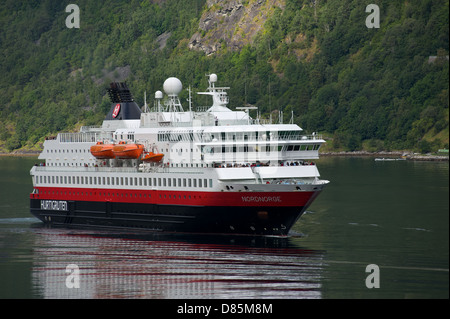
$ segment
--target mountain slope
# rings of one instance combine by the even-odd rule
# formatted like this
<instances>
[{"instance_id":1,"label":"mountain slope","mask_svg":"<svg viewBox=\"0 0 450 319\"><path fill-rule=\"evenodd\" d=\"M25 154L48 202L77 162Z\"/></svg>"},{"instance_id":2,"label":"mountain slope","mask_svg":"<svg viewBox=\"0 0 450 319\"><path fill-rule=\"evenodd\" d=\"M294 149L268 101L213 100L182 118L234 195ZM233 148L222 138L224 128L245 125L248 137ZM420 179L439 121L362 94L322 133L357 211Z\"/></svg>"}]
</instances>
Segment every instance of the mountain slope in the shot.
<instances>
[{"instance_id":1,"label":"mountain slope","mask_svg":"<svg viewBox=\"0 0 450 319\"><path fill-rule=\"evenodd\" d=\"M169 76L178 76L184 85L204 89L207 72L218 73L221 84L231 86L230 97L232 108L248 103L256 105L263 116L276 118L282 110L286 122L294 114L294 121L308 131L324 132L333 139L328 147L332 149L358 150L364 147L372 149L413 149L428 151L448 146L448 24L449 2L438 0L409 1L397 0L373 0L380 7L380 29L367 29L365 4L357 0L334 1L316 0L186 0L133 1L113 0L98 1L78 0L81 24L79 29L68 29L65 25L67 3L56 1L25 1L8 0L0 2L0 18L3 27L0 32L0 85L3 101L0 106L0 150L37 149L46 136L62 130L75 130L81 125L99 125L109 107L105 89L110 80L126 80L140 106L144 95L162 89L162 82ZM198 105L208 102L200 99Z\"/></svg>"}]
</instances>

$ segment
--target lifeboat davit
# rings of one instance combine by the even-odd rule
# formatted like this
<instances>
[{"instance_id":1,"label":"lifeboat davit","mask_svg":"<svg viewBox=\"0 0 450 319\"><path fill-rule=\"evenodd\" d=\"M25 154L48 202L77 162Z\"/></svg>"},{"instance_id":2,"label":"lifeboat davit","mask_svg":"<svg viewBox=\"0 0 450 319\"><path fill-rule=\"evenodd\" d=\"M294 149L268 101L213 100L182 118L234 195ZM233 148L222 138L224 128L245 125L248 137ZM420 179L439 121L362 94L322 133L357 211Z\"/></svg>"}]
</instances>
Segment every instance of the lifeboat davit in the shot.
<instances>
[{"instance_id":1,"label":"lifeboat davit","mask_svg":"<svg viewBox=\"0 0 450 319\"><path fill-rule=\"evenodd\" d=\"M112 150L116 158L123 159L135 159L139 158L142 154L144 149L144 146L140 144L126 144L126 143L122 141L115 145L114 146Z\"/></svg>"},{"instance_id":2,"label":"lifeboat davit","mask_svg":"<svg viewBox=\"0 0 450 319\"><path fill-rule=\"evenodd\" d=\"M114 145L112 144L105 144L102 142L97 142L96 145L91 146L90 149L91 154L98 159L114 159L115 157L113 150Z\"/></svg>"},{"instance_id":3,"label":"lifeboat davit","mask_svg":"<svg viewBox=\"0 0 450 319\"><path fill-rule=\"evenodd\" d=\"M157 153L149 152L144 156L143 161L148 162L159 162L163 159L164 155L163 153Z\"/></svg>"}]
</instances>

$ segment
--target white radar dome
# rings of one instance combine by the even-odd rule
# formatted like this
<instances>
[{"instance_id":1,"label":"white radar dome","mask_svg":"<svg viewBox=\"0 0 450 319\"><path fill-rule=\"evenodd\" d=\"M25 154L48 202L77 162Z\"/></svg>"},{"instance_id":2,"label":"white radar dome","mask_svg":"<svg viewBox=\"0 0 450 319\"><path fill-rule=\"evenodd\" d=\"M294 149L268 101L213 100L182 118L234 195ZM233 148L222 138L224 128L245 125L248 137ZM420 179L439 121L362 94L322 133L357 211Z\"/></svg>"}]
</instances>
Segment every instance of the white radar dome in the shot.
<instances>
[{"instance_id":1,"label":"white radar dome","mask_svg":"<svg viewBox=\"0 0 450 319\"><path fill-rule=\"evenodd\" d=\"M178 95L182 90L182 85L181 81L177 78L174 77L170 77L164 82L163 87L164 91L169 95Z\"/></svg>"},{"instance_id":2,"label":"white radar dome","mask_svg":"<svg viewBox=\"0 0 450 319\"><path fill-rule=\"evenodd\" d=\"M155 99L162 99L163 97L163 93L160 91L156 91L155 94Z\"/></svg>"},{"instance_id":3,"label":"white radar dome","mask_svg":"<svg viewBox=\"0 0 450 319\"><path fill-rule=\"evenodd\" d=\"M211 74L210 77L210 82L214 83L217 82L217 75L215 74Z\"/></svg>"}]
</instances>

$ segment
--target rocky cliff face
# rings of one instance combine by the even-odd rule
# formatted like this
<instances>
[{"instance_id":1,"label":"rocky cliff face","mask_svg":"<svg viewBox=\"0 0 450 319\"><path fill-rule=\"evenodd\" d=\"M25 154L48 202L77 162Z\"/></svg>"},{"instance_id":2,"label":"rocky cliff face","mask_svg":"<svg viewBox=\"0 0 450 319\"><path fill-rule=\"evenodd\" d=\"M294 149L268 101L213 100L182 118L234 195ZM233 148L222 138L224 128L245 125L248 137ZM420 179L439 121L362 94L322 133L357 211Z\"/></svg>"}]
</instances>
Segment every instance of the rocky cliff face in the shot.
<instances>
[{"instance_id":1,"label":"rocky cliff face","mask_svg":"<svg viewBox=\"0 0 450 319\"><path fill-rule=\"evenodd\" d=\"M272 12L276 6L284 9L284 0L207 0L207 9L202 16L199 23L199 31L192 36L189 42L189 48L191 49L204 51L207 55L213 54L221 49L233 50L239 50L245 45L252 42L255 37L262 29L267 18Z\"/></svg>"}]
</instances>

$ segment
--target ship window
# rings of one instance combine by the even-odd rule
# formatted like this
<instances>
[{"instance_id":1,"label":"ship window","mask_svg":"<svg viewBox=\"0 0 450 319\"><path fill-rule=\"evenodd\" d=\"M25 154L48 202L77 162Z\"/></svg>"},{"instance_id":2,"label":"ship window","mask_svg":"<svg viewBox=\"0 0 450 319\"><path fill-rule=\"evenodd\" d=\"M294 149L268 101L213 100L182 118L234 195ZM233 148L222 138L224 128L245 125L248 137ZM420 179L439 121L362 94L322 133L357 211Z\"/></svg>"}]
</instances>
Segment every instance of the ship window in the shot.
<instances>
[{"instance_id":1,"label":"ship window","mask_svg":"<svg viewBox=\"0 0 450 319\"><path fill-rule=\"evenodd\" d=\"M301 150L302 151L306 150L306 145L301 145L300 151Z\"/></svg>"},{"instance_id":2,"label":"ship window","mask_svg":"<svg viewBox=\"0 0 450 319\"><path fill-rule=\"evenodd\" d=\"M187 179L183 178L183 187L186 187L186 180Z\"/></svg>"},{"instance_id":3,"label":"ship window","mask_svg":"<svg viewBox=\"0 0 450 319\"><path fill-rule=\"evenodd\" d=\"M163 178L163 186L166 187L167 186L166 183L166 178Z\"/></svg>"},{"instance_id":4,"label":"ship window","mask_svg":"<svg viewBox=\"0 0 450 319\"><path fill-rule=\"evenodd\" d=\"M171 180L172 179L168 178L168 186L171 187L172 185L171 184Z\"/></svg>"},{"instance_id":5,"label":"ship window","mask_svg":"<svg viewBox=\"0 0 450 319\"><path fill-rule=\"evenodd\" d=\"M130 178L130 185L133 185L133 178Z\"/></svg>"},{"instance_id":6,"label":"ship window","mask_svg":"<svg viewBox=\"0 0 450 319\"><path fill-rule=\"evenodd\" d=\"M207 186L207 179L204 179L204 180L203 184L206 189Z\"/></svg>"},{"instance_id":7,"label":"ship window","mask_svg":"<svg viewBox=\"0 0 450 319\"><path fill-rule=\"evenodd\" d=\"M213 183L212 179L209 179L209 187L212 188L213 187Z\"/></svg>"},{"instance_id":8,"label":"ship window","mask_svg":"<svg viewBox=\"0 0 450 319\"><path fill-rule=\"evenodd\" d=\"M298 151L300 149L300 145L295 145L294 147L294 151Z\"/></svg>"},{"instance_id":9,"label":"ship window","mask_svg":"<svg viewBox=\"0 0 450 319\"><path fill-rule=\"evenodd\" d=\"M197 187L197 179L193 179L193 187Z\"/></svg>"},{"instance_id":10,"label":"ship window","mask_svg":"<svg viewBox=\"0 0 450 319\"><path fill-rule=\"evenodd\" d=\"M192 181L189 177L188 182L188 187L192 187Z\"/></svg>"},{"instance_id":11,"label":"ship window","mask_svg":"<svg viewBox=\"0 0 450 319\"><path fill-rule=\"evenodd\" d=\"M293 145L288 145L287 147L287 151L292 151L294 149Z\"/></svg>"},{"instance_id":12,"label":"ship window","mask_svg":"<svg viewBox=\"0 0 450 319\"><path fill-rule=\"evenodd\" d=\"M143 180L144 186L147 186L147 180L145 177Z\"/></svg>"},{"instance_id":13,"label":"ship window","mask_svg":"<svg viewBox=\"0 0 450 319\"><path fill-rule=\"evenodd\" d=\"M150 178L148 178L148 186L152 186L152 179Z\"/></svg>"},{"instance_id":14,"label":"ship window","mask_svg":"<svg viewBox=\"0 0 450 319\"><path fill-rule=\"evenodd\" d=\"M136 176L134 179L134 185L136 185L137 187L138 183L138 179Z\"/></svg>"},{"instance_id":15,"label":"ship window","mask_svg":"<svg viewBox=\"0 0 450 319\"><path fill-rule=\"evenodd\" d=\"M128 185L128 177L125 177L125 185Z\"/></svg>"},{"instance_id":16,"label":"ship window","mask_svg":"<svg viewBox=\"0 0 450 319\"><path fill-rule=\"evenodd\" d=\"M198 182L198 187L202 187L202 179L199 179Z\"/></svg>"}]
</instances>

